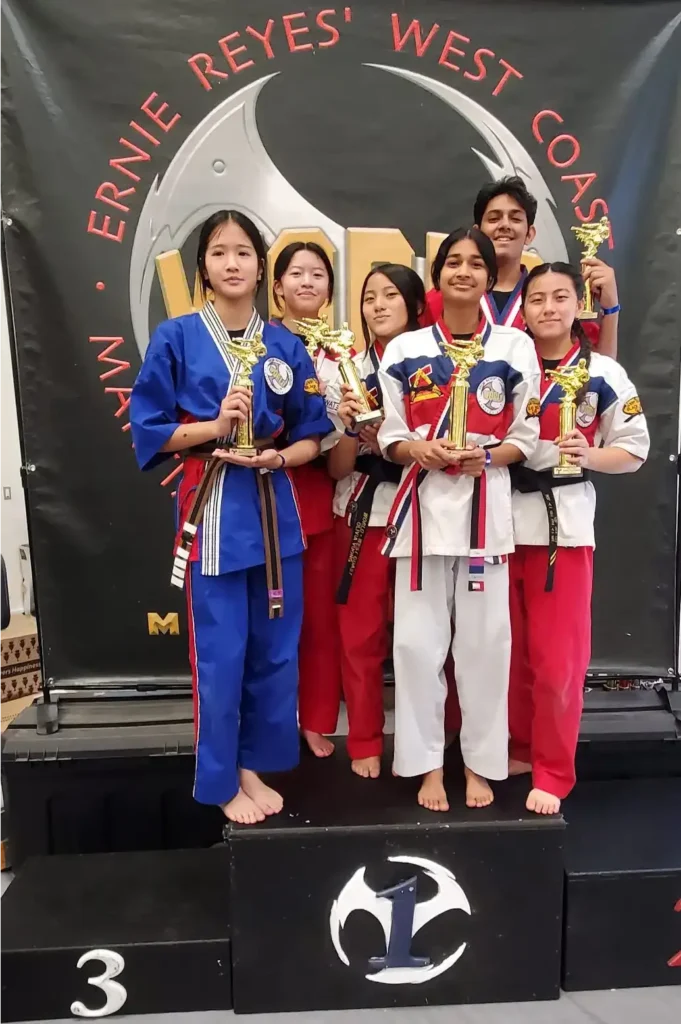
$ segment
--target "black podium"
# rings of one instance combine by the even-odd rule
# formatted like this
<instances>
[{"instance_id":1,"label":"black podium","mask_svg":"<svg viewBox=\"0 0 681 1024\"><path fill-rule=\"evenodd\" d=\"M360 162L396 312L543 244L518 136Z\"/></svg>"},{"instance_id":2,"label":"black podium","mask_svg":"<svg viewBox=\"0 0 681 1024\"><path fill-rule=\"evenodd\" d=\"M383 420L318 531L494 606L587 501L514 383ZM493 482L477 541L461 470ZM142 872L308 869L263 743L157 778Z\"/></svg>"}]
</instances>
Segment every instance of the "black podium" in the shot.
<instances>
[{"instance_id":1,"label":"black podium","mask_svg":"<svg viewBox=\"0 0 681 1024\"><path fill-rule=\"evenodd\" d=\"M286 799L284 813L254 828L233 827L227 832L231 856L233 993L235 1012L293 1011L551 999L559 996L563 877L563 819L542 818L524 811L527 780L515 779L495 786L497 801L485 810L465 809L460 762L453 761L449 783L452 810L445 815L422 810L416 802L417 781L391 778L388 757L381 780L363 780L352 775L344 751L322 762L305 757L299 770L277 780Z\"/></svg>"}]
</instances>

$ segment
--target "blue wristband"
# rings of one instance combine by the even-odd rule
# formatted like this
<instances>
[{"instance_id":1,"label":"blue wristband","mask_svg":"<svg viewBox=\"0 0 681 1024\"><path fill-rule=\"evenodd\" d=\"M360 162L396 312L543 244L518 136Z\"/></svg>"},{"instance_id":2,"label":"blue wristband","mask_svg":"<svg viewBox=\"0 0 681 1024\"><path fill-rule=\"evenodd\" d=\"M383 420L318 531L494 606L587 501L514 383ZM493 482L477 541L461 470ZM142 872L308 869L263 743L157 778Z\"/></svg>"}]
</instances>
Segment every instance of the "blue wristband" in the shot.
<instances>
[{"instance_id":1,"label":"blue wristband","mask_svg":"<svg viewBox=\"0 0 681 1024\"><path fill-rule=\"evenodd\" d=\"M355 439L359 437L359 432L354 432L346 428L345 431L345 436Z\"/></svg>"},{"instance_id":2,"label":"blue wristband","mask_svg":"<svg viewBox=\"0 0 681 1024\"><path fill-rule=\"evenodd\" d=\"M601 307L601 312L603 316L613 315L620 312L621 308L619 303L614 306L609 308Z\"/></svg>"},{"instance_id":3,"label":"blue wristband","mask_svg":"<svg viewBox=\"0 0 681 1024\"><path fill-rule=\"evenodd\" d=\"M486 448L485 453L485 467L487 467L491 465L492 458L492 454L490 450Z\"/></svg>"}]
</instances>

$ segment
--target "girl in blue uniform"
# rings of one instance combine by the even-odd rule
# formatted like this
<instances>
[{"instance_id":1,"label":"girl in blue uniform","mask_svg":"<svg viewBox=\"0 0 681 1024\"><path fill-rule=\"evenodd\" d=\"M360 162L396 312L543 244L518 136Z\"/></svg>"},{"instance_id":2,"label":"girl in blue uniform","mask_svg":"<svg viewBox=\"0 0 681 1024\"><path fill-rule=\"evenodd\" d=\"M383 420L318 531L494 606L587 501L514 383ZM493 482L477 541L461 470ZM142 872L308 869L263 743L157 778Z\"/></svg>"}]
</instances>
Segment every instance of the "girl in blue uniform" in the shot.
<instances>
[{"instance_id":1,"label":"girl in blue uniform","mask_svg":"<svg viewBox=\"0 0 681 1024\"><path fill-rule=\"evenodd\" d=\"M191 662L195 695L196 761L194 796L199 802L219 805L231 821L252 824L282 810L282 796L261 781L259 773L292 769L299 759L299 745L296 710L297 653L302 614L302 556L304 541L290 470L318 456L321 438L332 429L311 360L302 344L284 328L264 323L252 305L265 273L265 245L255 225L238 211L220 211L208 219L201 229L197 262L205 294L213 293L201 311L161 323L152 338L132 394L130 410L136 457L141 468L150 470L177 451L184 455L184 472L178 491L179 529L172 583L187 587ZM259 333L266 349L252 371L252 389L234 384L240 366L232 346ZM256 456L237 455L231 440L252 406Z\"/></svg>"}]
</instances>

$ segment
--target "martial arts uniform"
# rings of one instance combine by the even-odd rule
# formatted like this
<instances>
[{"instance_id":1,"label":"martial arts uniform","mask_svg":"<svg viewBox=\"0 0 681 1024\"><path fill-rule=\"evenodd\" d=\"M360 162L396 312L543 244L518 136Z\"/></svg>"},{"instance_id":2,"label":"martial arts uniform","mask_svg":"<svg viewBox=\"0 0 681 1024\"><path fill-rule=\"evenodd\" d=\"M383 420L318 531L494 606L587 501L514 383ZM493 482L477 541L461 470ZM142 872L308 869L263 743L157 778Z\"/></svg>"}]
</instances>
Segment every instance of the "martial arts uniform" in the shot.
<instances>
[{"instance_id":1,"label":"martial arts uniform","mask_svg":"<svg viewBox=\"0 0 681 1024\"><path fill-rule=\"evenodd\" d=\"M321 349L314 356L313 361L327 409L336 429L322 440L322 453L317 459L294 470L293 474L307 546L303 559L304 608L299 651L299 717L301 729L328 735L336 731L341 692L340 645L335 601L336 587L336 552L333 509L334 482L329 476L324 455L338 440L342 427L334 418L337 410L339 389L333 387L339 375L338 360ZM294 335L303 344L302 336Z\"/></svg>"},{"instance_id":2,"label":"martial arts uniform","mask_svg":"<svg viewBox=\"0 0 681 1024\"><path fill-rule=\"evenodd\" d=\"M389 628L392 582L392 565L382 553L387 520L401 475L401 468L374 453L366 446L360 443L354 471L336 484L334 511L336 518L336 559L337 607L341 641L342 682L349 723L347 750L352 759L381 756L383 748L384 709L383 705L384 665L389 649ZM371 407L377 409L384 405L377 371L383 350L378 341L357 359L357 368L364 383Z\"/></svg>"},{"instance_id":3,"label":"martial arts uniform","mask_svg":"<svg viewBox=\"0 0 681 1024\"><path fill-rule=\"evenodd\" d=\"M178 533L173 579L176 584L185 565L192 671L196 697L196 766L194 796L200 803L223 804L237 795L239 767L261 772L286 770L296 765L299 754L297 719L297 652L302 613L302 557L304 538L293 484L288 470L263 472L210 459L210 453L220 442L210 442L184 453L184 472L178 488ZM161 449L181 423L214 420L239 366L225 345L231 339L210 302L203 311L163 322L154 333L132 393L130 411L136 457L141 469L151 469L170 456ZM302 345L285 328L266 325L255 312L243 336L261 332L267 351L252 372L254 435L260 447L282 447L304 438L327 435L331 428L311 360ZM211 483L198 532L188 526L198 495L206 496L209 474Z\"/></svg>"},{"instance_id":4,"label":"martial arts uniform","mask_svg":"<svg viewBox=\"0 0 681 1024\"><path fill-rule=\"evenodd\" d=\"M552 469L558 464L559 404L563 389L542 374L539 444L524 466L513 469L513 515L516 549L510 560L512 651L509 708L512 757L533 765L533 786L563 799L575 783L575 757L583 699L583 689L591 651L591 603L596 493L587 471L582 478L553 478ZM645 460L649 447L649 435L639 399L623 368L610 358L592 352L585 397L577 411L577 426L593 446L619 447ZM580 358L577 344L558 365L573 365Z\"/></svg>"},{"instance_id":5,"label":"martial arts uniform","mask_svg":"<svg viewBox=\"0 0 681 1024\"><path fill-rule=\"evenodd\" d=\"M389 518L384 552L396 559L394 656L396 689L395 770L400 776L422 774L442 767L444 746L445 662L450 646L452 617L455 627L452 647L463 719L460 740L465 765L475 772L493 780L507 777L507 692L511 642L508 600L508 555L513 549L511 494L508 468L488 467L477 481L454 468L427 472L415 464L405 468ZM538 405L539 370L534 346L526 335L514 329L486 324L482 331L485 355L471 373L468 406L468 441L487 448L510 441L528 458L538 439L538 419L532 415L532 400ZM402 335L391 342L379 372L386 416L378 436L384 454L393 442L446 437L453 365L441 342L450 336L444 323Z\"/></svg>"}]
</instances>

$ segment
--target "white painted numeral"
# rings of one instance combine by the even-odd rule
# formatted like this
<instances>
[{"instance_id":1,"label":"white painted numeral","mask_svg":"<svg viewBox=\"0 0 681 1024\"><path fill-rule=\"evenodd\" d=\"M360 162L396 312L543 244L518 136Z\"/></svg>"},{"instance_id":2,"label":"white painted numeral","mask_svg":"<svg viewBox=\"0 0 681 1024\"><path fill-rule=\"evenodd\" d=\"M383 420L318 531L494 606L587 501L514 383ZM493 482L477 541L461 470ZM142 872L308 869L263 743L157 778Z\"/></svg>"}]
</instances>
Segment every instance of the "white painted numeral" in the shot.
<instances>
[{"instance_id":1,"label":"white painted numeral","mask_svg":"<svg viewBox=\"0 0 681 1024\"><path fill-rule=\"evenodd\" d=\"M125 962L122 956L118 953L113 951L100 949L91 951L81 956L77 964L78 969L88 962L94 960L100 960L105 966L105 970L101 975L87 979L89 984L102 990L106 996L106 1002L103 1007L94 1010L87 1007L80 1001L74 1001L71 1006L71 1013L76 1016L90 1018L98 1018L108 1016L120 1010L127 1001L127 992L124 986L116 981L112 980L124 970Z\"/></svg>"}]
</instances>

